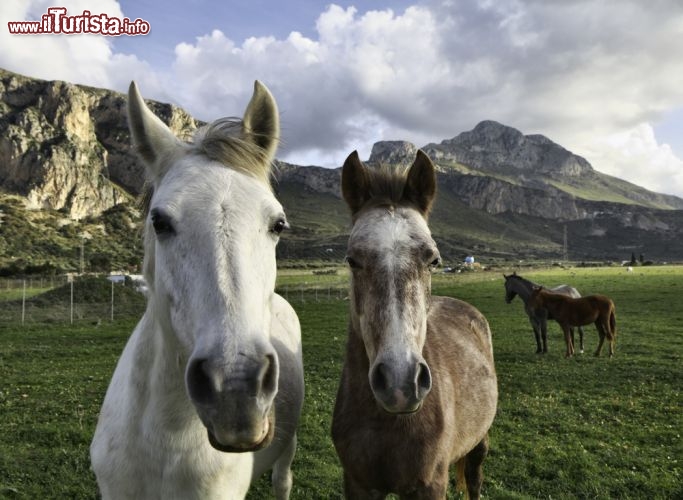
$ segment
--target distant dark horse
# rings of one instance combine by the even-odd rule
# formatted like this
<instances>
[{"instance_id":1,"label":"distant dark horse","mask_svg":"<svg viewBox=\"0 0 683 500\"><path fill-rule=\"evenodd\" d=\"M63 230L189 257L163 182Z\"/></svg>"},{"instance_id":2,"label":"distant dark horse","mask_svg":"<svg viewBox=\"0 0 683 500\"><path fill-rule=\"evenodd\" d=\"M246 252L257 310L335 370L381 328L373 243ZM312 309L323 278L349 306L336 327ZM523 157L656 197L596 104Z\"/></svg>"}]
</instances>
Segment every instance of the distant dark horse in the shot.
<instances>
[{"instance_id":1,"label":"distant dark horse","mask_svg":"<svg viewBox=\"0 0 683 500\"><path fill-rule=\"evenodd\" d=\"M506 292L505 299L507 303L511 302L517 294L524 302L525 309L534 332L537 345L537 349L536 353L547 353L547 319L554 319L552 316L546 315L543 311L531 309L528 304L530 298L534 287L541 286L519 276L514 271L512 275L503 275L505 279L505 288ZM554 293L562 294L574 298L579 298L581 295L576 288L566 285L561 285L548 290ZM584 350L583 335L583 330L579 326L580 346L580 351L582 354ZM572 345L574 342L574 333L572 327L571 331Z\"/></svg>"},{"instance_id":2,"label":"distant dark horse","mask_svg":"<svg viewBox=\"0 0 683 500\"><path fill-rule=\"evenodd\" d=\"M570 357L574 354L573 341L570 335L570 328L594 323L599 333L599 344L594 356L599 356L606 337L609 341L609 356L613 357L616 338L616 329L615 306L611 299L603 295L593 295L577 298L569 297L563 294L553 293L541 287L534 287L531 297L528 303L529 307L538 311L543 311L557 321L563 331L566 344L566 357Z\"/></svg>"}]
</instances>

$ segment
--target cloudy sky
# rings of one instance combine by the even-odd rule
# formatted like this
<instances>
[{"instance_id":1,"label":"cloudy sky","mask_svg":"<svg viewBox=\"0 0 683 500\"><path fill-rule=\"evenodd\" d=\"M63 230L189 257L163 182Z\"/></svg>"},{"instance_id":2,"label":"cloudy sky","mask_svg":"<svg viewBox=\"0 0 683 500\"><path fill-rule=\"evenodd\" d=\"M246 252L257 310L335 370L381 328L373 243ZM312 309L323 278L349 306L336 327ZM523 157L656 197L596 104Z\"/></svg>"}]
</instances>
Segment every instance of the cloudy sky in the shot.
<instances>
[{"instance_id":1,"label":"cloudy sky","mask_svg":"<svg viewBox=\"0 0 683 500\"><path fill-rule=\"evenodd\" d=\"M265 82L280 104L283 144L277 157L294 163L339 166L353 149L366 159L374 142L402 138L420 146L452 137L489 118L529 133L540 133L589 160L597 170L629 180L652 190L683 196L683 2L675 0L339 0L334 4L309 0L249 0L214 2L207 0L1 0L0 11L0 67L34 77L64 80L123 91L134 78L145 96L178 104L203 120L241 114L251 94L254 78ZM7 21L37 20L54 5L66 7L68 15L105 13L112 17L146 20L152 28L145 36L53 35L9 35Z\"/></svg>"}]
</instances>

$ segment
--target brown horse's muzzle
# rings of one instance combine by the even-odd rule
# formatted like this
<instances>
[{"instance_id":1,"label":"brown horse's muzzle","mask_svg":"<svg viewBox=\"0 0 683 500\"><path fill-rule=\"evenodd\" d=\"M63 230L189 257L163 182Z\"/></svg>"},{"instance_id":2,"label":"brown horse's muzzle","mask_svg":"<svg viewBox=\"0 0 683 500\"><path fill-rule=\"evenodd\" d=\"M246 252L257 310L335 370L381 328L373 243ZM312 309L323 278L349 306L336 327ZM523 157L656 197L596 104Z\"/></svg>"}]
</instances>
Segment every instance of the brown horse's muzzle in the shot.
<instances>
[{"instance_id":1,"label":"brown horse's muzzle","mask_svg":"<svg viewBox=\"0 0 683 500\"><path fill-rule=\"evenodd\" d=\"M370 370L369 378L372 391L376 400L385 411L396 414L414 413L419 410L424 399L430 391L432 383L431 374L428 366L422 357L413 355L408 361L400 362L390 359L377 359Z\"/></svg>"}]
</instances>

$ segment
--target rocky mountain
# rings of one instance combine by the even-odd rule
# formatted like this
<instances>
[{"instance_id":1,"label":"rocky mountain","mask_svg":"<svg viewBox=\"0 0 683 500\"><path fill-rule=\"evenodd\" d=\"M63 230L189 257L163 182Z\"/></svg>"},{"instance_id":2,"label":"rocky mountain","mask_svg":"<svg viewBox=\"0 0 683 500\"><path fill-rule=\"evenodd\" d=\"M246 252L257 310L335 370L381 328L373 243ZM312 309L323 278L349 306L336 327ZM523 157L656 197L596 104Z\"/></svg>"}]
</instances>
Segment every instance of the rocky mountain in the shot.
<instances>
[{"instance_id":1,"label":"rocky mountain","mask_svg":"<svg viewBox=\"0 0 683 500\"><path fill-rule=\"evenodd\" d=\"M50 82L28 78L0 69L0 189L25 196L27 208L61 210L75 219L102 212L136 195L142 184L144 172L131 150L125 114L126 99L123 94L58 81ZM184 111L172 105L150 102L155 112L180 136L187 137L197 128L197 122Z\"/></svg>"},{"instance_id":2,"label":"rocky mountain","mask_svg":"<svg viewBox=\"0 0 683 500\"><path fill-rule=\"evenodd\" d=\"M466 165L472 171L501 179L515 186L546 189L553 195L553 187L580 199L596 201L612 201L622 203L632 203L653 208L672 209L683 209L683 199L674 196L655 193L638 186L594 170L587 160L574 154L542 135L523 135L520 131L493 121L482 121L472 130L440 143L426 145L422 149L440 164ZM561 216L552 213L551 217Z\"/></svg>"},{"instance_id":3,"label":"rocky mountain","mask_svg":"<svg viewBox=\"0 0 683 500\"><path fill-rule=\"evenodd\" d=\"M491 121L483 121L473 129L446 140L421 147L437 163L439 195L430 221L445 260L458 260L468 254L506 260L563 258L565 243L571 260L625 260L634 253L661 260L683 260L683 198L655 193L597 171L585 160L541 135L525 135L513 128ZM91 236L99 265L131 266L139 256L139 215L133 204L144 181L144 171L132 151L125 116L125 96L114 92L60 82L35 80L0 70L0 255L0 268L19 269L49 261L54 268L73 267L84 234ZM340 198L340 169L293 165L279 161L274 187L294 226L279 246L280 257L291 260L310 259L342 261L349 227L348 211ZM407 141L385 141L375 144L367 162L410 165L418 148ZM180 136L187 139L200 124L180 108L148 100L153 110ZM106 242L115 236L117 245ZM130 233L131 242L121 241Z\"/></svg>"}]
</instances>

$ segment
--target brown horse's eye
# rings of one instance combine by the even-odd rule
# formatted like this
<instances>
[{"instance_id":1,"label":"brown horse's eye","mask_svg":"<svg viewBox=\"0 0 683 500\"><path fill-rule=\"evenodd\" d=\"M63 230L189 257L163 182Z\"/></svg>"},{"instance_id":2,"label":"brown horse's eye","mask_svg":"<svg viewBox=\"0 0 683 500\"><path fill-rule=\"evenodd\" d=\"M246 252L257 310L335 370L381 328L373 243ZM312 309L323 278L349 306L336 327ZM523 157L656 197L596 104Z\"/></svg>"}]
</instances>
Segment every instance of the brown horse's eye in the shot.
<instances>
[{"instance_id":1,"label":"brown horse's eye","mask_svg":"<svg viewBox=\"0 0 683 500\"><path fill-rule=\"evenodd\" d=\"M356 260L349 256L348 255L345 259L351 269L360 269L361 267L359 263Z\"/></svg>"}]
</instances>

